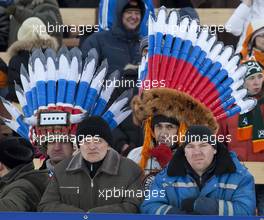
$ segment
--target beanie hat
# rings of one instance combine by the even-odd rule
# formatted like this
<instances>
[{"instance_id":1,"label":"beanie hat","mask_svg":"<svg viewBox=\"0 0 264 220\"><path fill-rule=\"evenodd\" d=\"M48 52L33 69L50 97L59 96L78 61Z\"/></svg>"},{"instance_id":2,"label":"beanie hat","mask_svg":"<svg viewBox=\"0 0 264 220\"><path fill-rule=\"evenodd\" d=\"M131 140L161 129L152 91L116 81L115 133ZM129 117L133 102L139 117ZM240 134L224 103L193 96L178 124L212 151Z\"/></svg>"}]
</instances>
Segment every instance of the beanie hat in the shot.
<instances>
[{"instance_id":1,"label":"beanie hat","mask_svg":"<svg viewBox=\"0 0 264 220\"><path fill-rule=\"evenodd\" d=\"M32 145L26 139L18 137L8 137L0 140L0 162L1 162L9 168L12 169L19 165L24 164L31 162L32 162L34 154L34 150Z\"/></svg>"},{"instance_id":2,"label":"beanie hat","mask_svg":"<svg viewBox=\"0 0 264 220\"><path fill-rule=\"evenodd\" d=\"M146 36L142 38L140 42L140 52L142 55L142 53L144 49L144 48L148 47L148 36Z\"/></svg>"},{"instance_id":3,"label":"beanie hat","mask_svg":"<svg viewBox=\"0 0 264 220\"><path fill-rule=\"evenodd\" d=\"M123 9L123 13L125 10L132 9L139 9L141 12L141 9L138 1L136 0L132 0L128 1L128 2Z\"/></svg>"},{"instance_id":4,"label":"beanie hat","mask_svg":"<svg viewBox=\"0 0 264 220\"><path fill-rule=\"evenodd\" d=\"M262 73L263 71L262 67L261 67L257 61L253 60L249 60L243 63L247 66L247 71L245 76L245 80L246 79L252 75L256 74L257 73Z\"/></svg>"},{"instance_id":5,"label":"beanie hat","mask_svg":"<svg viewBox=\"0 0 264 220\"><path fill-rule=\"evenodd\" d=\"M195 125L189 127L185 135L185 143L183 144L183 148L184 147L190 143L193 142L206 142L212 146L212 147L216 148L217 146L216 138L212 130L208 127L201 125Z\"/></svg>"},{"instance_id":6,"label":"beanie hat","mask_svg":"<svg viewBox=\"0 0 264 220\"><path fill-rule=\"evenodd\" d=\"M109 126L106 121L104 121L101 117L97 116L90 116L82 121L78 126L77 131L77 144L79 148L79 141L80 141L79 137L83 136L84 137L88 136L88 135L93 137L93 136L97 135L101 138L103 138L111 147L113 144L113 138L111 130Z\"/></svg>"},{"instance_id":7,"label":"beanie hat","mask_svg":"<svg viewBox=\"0 0 264 220\"><path fill-rule=\"evenodd\" d=\"M162 115L157 115L153 117L152 122L152 127L153 129L155 125L162 122L165 123L165 122L173 124L177 126L179 126L179 122L174 118L169 117Z\"/></svg>"},{"instance_id":8,"label":"beanie hat","mask_svg":"<svg viewBox=\"0 0 264 220\"><path fill-rule=\"evenodd\" d=\"M52 37L47 33L47 29L46 26L42 20L37 17L30 17L24 21L18 31L17 36L18 41L24 41L22 40L30 41L38 39L42 39L46 40Z\"/></svg>"}]
</instances>

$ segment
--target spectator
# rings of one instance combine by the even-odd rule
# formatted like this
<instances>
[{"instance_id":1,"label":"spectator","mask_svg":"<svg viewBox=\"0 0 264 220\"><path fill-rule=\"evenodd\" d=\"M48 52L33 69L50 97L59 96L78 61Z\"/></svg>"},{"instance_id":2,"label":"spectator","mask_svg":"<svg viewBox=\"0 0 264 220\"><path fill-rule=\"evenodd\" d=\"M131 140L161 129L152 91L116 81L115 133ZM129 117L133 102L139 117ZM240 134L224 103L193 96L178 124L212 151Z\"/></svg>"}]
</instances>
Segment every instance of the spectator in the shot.
<instances>
[{"instance_id":1,"label":"spectator","mask_svg":"<svg viewBox=\"0 0 264 220\"><path fill-rule=\"evenodd\" d=\"M117 152L110 148L112 145L112 134L108 124L102 118L93 116L87 118L79 124L77 131L79 153L71 158L62 162L55 167L55 172L53 177L43 196L39 206L39 211L73 211L82 212L125 213L134 213L138 212L138 207L140 203L140 199L135 196L136 191L141 189L140 181L142 172L138 166L130 160L120 156ZM114 189L119 190L126 189L133 193L125 198L122 196L118 197L112 196L106 199L104 196L99 195L99 192L103 192ZM78 138L83 136L83 140ZM71 195L69 198L69 192Z\"/></svg>"},{"instance_id":2,"label":"spectator","mask_svg":"<svg viewBox=\"0 0 264 220\"><path fill-rule=\"evenodd\" d=\"M242 47L241 54L243 59L248 59L252 56L254 56L257 62L258 61L264 68L264 19L262 18L263 19L254 20L249 23L247 30L247 35L242 45L243 49Z\"/></svg>"},{"instance_id":3,"label":"spectator","mask_svg":"<svg viewBox=\"0 0 264 220\"><path fill-rule=\"evenodd\" d=\"M264 5L262 0L243 0L242 2L227 22L225 26L226 26L226 30L236 36L240 36L239 42L238 42L236 50L237 53L241 52L242 48L242 44L245 40L247 33L247 29L250 22L255 20L258 19L263 18Z\"/></svg>"},{"instance_id":4,"label":"spectator","mask_svg":"<svg viewBox=\"0 0 264 220\"><path fill-rule=\"evenodd\" d=\"M43 21L36 17L32 17L25 20L20 28L18 32L18 37L17 35L18 40L11 45L8 50L9 55L11 58L9 62L8 75L9 91L7 97L9 100L17 102L17 98L15 93L15 89L14 80L19 85L21 85L20 74L20 68L22 63L27 68L28 61L30 52L34 48L41 48L44 50L47 48L51 48L57 50L59 46L58 42L56 38L51 36L45 31L46 29Z\"/></svg>"},{"instance_id":5,"label":"spectator","mask_svg":"<svg viewBox=\"0 0 264 220\"><path fill-rule=\"evenodd\" d=\"M130 151L135 148L142 145L143 141L143 131L141 126L137 126L133 123L132 114L130 114L118 127L113 130L114 144L115 150L119 152L122 156L127 156ZM139 92L136 86L138 76L137 71L137 66L133 65L127 65L125 68L121 81L124 86L121 86L115 89L112 100L110 100L110 104L113 101L115 97L119 97L124 91L129 89L132 88L133 90L133 95L135 95Z\"/></svg>"},{"instance_id":6,"label":"spectator","mask_svg":"<svg viewBox=\"0 0 264 220\"><path fill-rule=\"evenodd\" d=\"M40 168L40 170L45 169L47 169L49 173L49 174L51 177L54 173L54 168L56 164L67 158L72 156L74 150L73 143L70 142L56 141L48 142L47 142L44 147L44 155L46 155L46 158L44 162Z\"/></svg>"},{"instance_id":7,"label":"spectator","mask_svg":"<svg viewBox=\"0 0 264 220\"><path fill-rule=\"evenodd\" d=\"M107 58L109 65L108 73L112 73L116 68L122 72L124 68L127 64L137 64L140 62L139 45L139 27L145 12L144 4L142 0L119 0L117 6L116 18L115 23L111 30L95 33L89 37L82 43L81 48L84 58L88 52L92 48L96 48L98 52L100 60Z\"/></svg>"},{"instance_id":8,"label":"spectator","mask_svg":"<svg viewBox=\"0 0 264 220\"><path fill-rule=\"evenodd\" d=\"M116 18L115 10L117 6L117 0L109 0L111 1L106 0L102 0L100 1L99 12L99 19L98 17L99 22L99 26L100 30L110 30L113 25L113 23ZM148 28L147 30L148 22L148 18L150 13L154 13L154 9L153 5L152 0L144 0L145 9L145 13L140 26L140 33L141 37L146 36L148 33Z\"/></svg>"},{"instance_id":9,"label":"spectator","mask_svg":"<svg viewBox=\"0 0 264 220\"><path fill-rule=\"evenodd\" d=\"M62 24L62 20L57 2L54 0L17 0L16 2L8 7L6 11L7 14L12 15L10 22L10 28L8 44L9 46L14 43L17 39L17 35L18 31L22 24L25 20L31 17L37 17L42 20L45 24L48 30L47 32L51 35L56 37L60 44L61 43L62 37L62 33L54 28L54 31L50 31L51 27L55 27Z\"/></svg>"},{"instance_id":10,"label":"spectator","mask_svg":"<svg viewBox=\"0 0 264 220\"><path fill-rule=\"evenodd\" d=\"M223 135L228 138L226 138L226 144L229 150L236 152L240 160L245 161L259 161L264 162L264 136L261 134L264 129L264 95L263 70L257 62L253 60L249 60L244 63L248 66L248 71L245 77L245 83L244 87L248 90L248 95L258 99L258 103L256 107L250 112L246 114L240 115L236 115L226 120L219 121L219 135ZM263 185L256 185L257 204L259 215L264 215L264 189Z\"/></svg>"},{"instance_id":11,"label":"spectator","mask_svg":"<svg viewBox=\"0 0 264 220\"><path fill-rule=\"evenodd\" d=\"M253 177L244 166L242 166L234 153L229 153L223 144L217 142L213 136L213 131L206 126L190 126L185 137L185 144L177 150L173 158L166 169L160 172L156 177L151 187L151 191L159 192L159 196L152 196L144 201L141 207L142 213L151 214L175 214L222 215L233 215L238 216L255 214L255 200L254 181Z\"/></svg>"},{"instance_id":12,"label":"spectator","mask_svg":"<svg viewBox=\"0 0 264 220\"><path fill-rule=\"evenodd\" d=\"M32 145L24 139L20 138L8 137L10 138L4 138L0 140L0 211L36 211L37 206L46 187L48 182L47 173L44 171L40 171L34 170L33 162L32 162L34 153Z\"/></svg>"}]
</instances>

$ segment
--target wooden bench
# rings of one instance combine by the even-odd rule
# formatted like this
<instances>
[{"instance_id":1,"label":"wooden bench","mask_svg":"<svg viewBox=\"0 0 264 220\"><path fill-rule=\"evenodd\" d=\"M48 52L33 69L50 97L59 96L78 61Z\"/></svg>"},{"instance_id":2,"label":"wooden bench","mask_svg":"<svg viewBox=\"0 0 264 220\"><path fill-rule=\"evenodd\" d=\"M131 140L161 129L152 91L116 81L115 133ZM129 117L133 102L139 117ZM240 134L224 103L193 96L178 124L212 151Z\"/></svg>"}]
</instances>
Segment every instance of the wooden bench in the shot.
<instances>
[{"instance_id":1,"label":"wooden bench","mask_svg":"<svg viewBox=\"0 0 264 220\"><path fill-rule=\"evenodd\" d=\"M255 182L257 184L264 184L264 162L242 162L248 169L250 173L254 176Z\"/></svg>"}]
</instances>

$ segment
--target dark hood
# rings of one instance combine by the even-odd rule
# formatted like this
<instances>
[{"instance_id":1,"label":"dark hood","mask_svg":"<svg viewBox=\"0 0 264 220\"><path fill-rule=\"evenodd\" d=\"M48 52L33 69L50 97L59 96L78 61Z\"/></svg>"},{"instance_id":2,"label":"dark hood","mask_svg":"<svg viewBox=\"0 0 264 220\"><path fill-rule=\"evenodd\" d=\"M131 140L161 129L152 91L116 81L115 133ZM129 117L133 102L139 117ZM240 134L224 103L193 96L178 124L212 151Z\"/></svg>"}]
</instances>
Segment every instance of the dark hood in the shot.
<instances>
[{"instance_id":1,"label":"dark hood","mask_svg":"<svg viewBox=\"0 0 264 220\"><path fill-rule=\"evenodd\" d=\"M128 4L129 0L119 0L117 1L116 10L116 15L114 20L114 24L112 30L114 33L119 35L122 37L129 39L138 38L139 34L139 32L140 26L135 32L131 33L127 32L124 28L122 24L122 14L124 7ZM138 2L142 13L141 14L141 22L143 18L145 13L145 5L143 0L137 0Z\"/></svg>"}]
</instances>

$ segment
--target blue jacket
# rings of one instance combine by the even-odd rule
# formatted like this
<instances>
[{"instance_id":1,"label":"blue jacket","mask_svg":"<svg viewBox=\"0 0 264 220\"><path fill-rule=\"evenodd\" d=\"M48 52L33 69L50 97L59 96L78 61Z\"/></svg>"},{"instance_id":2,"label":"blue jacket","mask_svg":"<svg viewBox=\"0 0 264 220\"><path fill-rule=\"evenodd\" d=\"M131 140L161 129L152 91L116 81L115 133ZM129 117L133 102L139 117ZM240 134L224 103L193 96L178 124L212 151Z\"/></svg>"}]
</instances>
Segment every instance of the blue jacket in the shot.
<instances>
[{"instance_id":1,"label":"blue jacket","mask_svg":"<svg viewBox=\"0 0 264 220\"><path fill-rule=\"evenodd\" d=\"M179 163L183 162L182 158L178 158L180 153L176 152L168 167L161 171L155 178L150 189L150 197L145 197L145 201L141 204L141 212L149 214L158 214L162 215L169 214L190 214L181 209L182 204L185 199L194 198L193 209L193 214L210 215L220 215L230 216L234 215L238 216L249 215L254 215L256 206L255 191L254 180L252 176L243 165L241 165L235 153L221 153L224 159L222 160L217 159L215 173L205 184L200 191L196 183L192 177L186 173L177 172L184 167ZM230 163L232 167L232 162L234 166L234 170L230 169ZM175 167L176 164L179 167Z\"/></svg>"},{"instance_id":2,"label":"blue jacket","mask_svg":"<svg viewBox=\"0 0 264 220\"><path fill-rule=\"evenodd\" d=\"M115 14L115 10L117 6L117 0L100 0L99 7L98 19L99 21L99 27L100 31L105 30L109 30L113 25L114 21L116 18ZM145 9L145 13L143 19L141 23L140 29L140 33L141 37L146 36L148 33L148 18L150 13L154 13L154 7L152 1L153 0L144 0Z\"/></svg>"},{"instance_id":3,"label":"blue jacket","mask_svg":"<svg viewBox=\"0 0 264 220\"><path fill-rule=\"evenodd\" d=\"M80 46L83 54L83 58L85 58L89 50L93 48L97 50L99 57L99 62L107 58L108 64L108 73L112 73L113 71L118 70L122 73L124 68L127 64L131 64L138 65L141 59L139 50L140 40L139 33L139 29L134 32L128 32L123 28L122 21L122 12L128 1L129 0L118 0L117 15L118 18L115 23L111 30L107 31L98 32L93 34L86 39ZM144 5L142 0L140 5L143 15L144 13Z\"/></svg>"}]
</instances>

